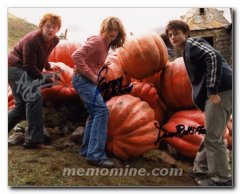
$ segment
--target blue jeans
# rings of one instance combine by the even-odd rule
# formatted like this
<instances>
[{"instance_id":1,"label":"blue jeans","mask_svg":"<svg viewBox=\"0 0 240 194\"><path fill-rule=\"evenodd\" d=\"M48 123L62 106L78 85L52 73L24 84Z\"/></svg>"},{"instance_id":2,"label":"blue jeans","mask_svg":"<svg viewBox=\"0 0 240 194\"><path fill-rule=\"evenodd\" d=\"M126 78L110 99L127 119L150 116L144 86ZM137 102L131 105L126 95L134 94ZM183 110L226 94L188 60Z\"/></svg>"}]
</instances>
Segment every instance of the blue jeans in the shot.
<instances>
[{"instance_id":1,"label":"blue jeans","mask_svg":"<svg viewBox=\"0 0 240 194\"><path fill-rule=\"evenodd\" d=\"M26 90L29 88L24 86L26 83L33 84L33 79L27 75L27 73L21 69L16 67L8 67L8 82L12 90L15 102L15 108L8 112L8 133L13 129L15 125L21 121L26 119L28 124L28 128L25 134L25 143L40 143L44 141L43 124L42 97L38 92L34 98L27 98L27 96L30 96L30 91ZM25 73L26 77L22 83L19 82ZM36 92L37 87L33 87L31 91ZM20 84L22 84L20 88Z\"/></svg>"},{"instance_id":2,"label":"blue jeans","mask_svg":"<svg viewBox=\"0 0 240 194\"><path fill-rule=\"evenodd\" d=\"M105 147L106 141L107 126L108 118L108 109L101 95L98 91L97 86L85 76L77 74L74 74L72 82L75 89L79 95L89 114L89 117L86 124L84 132L83 143L80 150L80 154L83 156L86 156L86 159L92 161L97 161L101 160L106 159Z\"/></svg>"}]
</instances>

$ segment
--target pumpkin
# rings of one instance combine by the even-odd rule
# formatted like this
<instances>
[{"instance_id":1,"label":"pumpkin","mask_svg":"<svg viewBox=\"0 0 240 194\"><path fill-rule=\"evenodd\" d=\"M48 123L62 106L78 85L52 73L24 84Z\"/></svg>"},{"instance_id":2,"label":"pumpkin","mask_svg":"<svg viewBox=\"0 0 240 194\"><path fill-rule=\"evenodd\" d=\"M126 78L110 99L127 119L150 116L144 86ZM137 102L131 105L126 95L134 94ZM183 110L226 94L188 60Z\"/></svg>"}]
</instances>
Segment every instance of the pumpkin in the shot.
<instances>
[{"instance_id":1,"label":"pumpkin","mask_svg":"<svg viewBox=\"0 0 240 194\"><path fill-rule=\"evenodd\" d=\"M105 64L112 64L113 63L119 65L119 61L117 57L117 52L115 51L113 51L109 53L105 61Z\"/></svg>"},{"instance_id":2,"label":"pumpkin","mask_svg":"<svg viewBox=\"0 0 240 194\"><path fill-rule=\"evenodd\" d=\"M100 77L103 75L105 76L105 80L108 82L114 80L115 80L122 77L122 85L126 85L130 84L130 78L123 70L119 63L116 52L111 52L107 57L105 62L108 72L107 70L107 74L101 74Z\"/></svg>"},{"instance_id":3,"label":"pumpkin","mask_svg":"<svg viewBox=\"0 0 240 194\"><path fill-rule=\"evenodd\" d=\"M232 135L232 128L233 124L232 119L232 115L231 115L227 124L227 128L229 129L229 134Z\"/></svg>"},{"instance_id":4,"label":"pumpkin","mask_svg":"<svg viewBox=\"0 0 240 194\"><path fill-rule=\"evenodd\" d=\"M137 79L130 77L131 82L138 82L149 83L153 84L156 89L159 90L160 84L161 71L162 72L161 70L160 72L156 73L153 75L140 80L138 79Z\"/></svg>"},{"instance_id":5,"label":"pumpkin","mask_svg":"<svg viewBox=\"0 0 240 194\"><path fill-rule=\"evenodd\" d=\"M229 133L225 132L225 139L227 140L228 144L227 143L228 149L232 149L232 124L233 126L232 119L232 114L231 117L230 117L228 122L227 125L227 126L225 130L229 131L227 132Z\"/></svg>"},{"instance_id":6,"label":"pumpkin","mask_svg":"<svg viewBox=\"0 0 240 194\"><path fill-rule=\"evenodd\" d=\"M160 80L160 85L159 94L162 98L167 107L168 107L173 110L186 109L193 108L194 104L192 98L192 90L191 85L189 80L184 62L182 57L181 57L172 62L169 62L162 72Z\"/></svg>"},{"instance_id":7,"label":"pumpkin","mask_svg":"<svg viewBox=\"0 0 240 194\"><path fill-rule=\"evenodd\" d=\"M157 33L152 32L150 33L144 34L138 37L132 36L130 40L122 47L117 50L117 54L120 64L125 72L130 76L137 79L142 79L151 76L160 71L161 71L167 62L168 58L167 51L165 44L161 38Z\"/></svg>"},{"instance_id":8,"label":"pumpkin","mask_svg":"<svg viewBox=\"0 0 240 194\"><path fill-rule=\"evenodd\" d=\"M133 88L131 92L131 95L138 97L144 101L148 102L148 103L155 113L155 118L161 125L167 115L167 108L159 97L156 89L153 85L153 84L141 82L136 82L134 83L133 84Z\"/></svg>"},{"instance_id":9,"label":"pumpkin","mask_svg":"<svg viewBox=\"0 0 240 194\"><path fill-rule=\"evenodd\" d=\"M51 68L55 70L54 72L44 72L47 73L55 73L56 75L55 84L57 84L49 88L42 88L41 92L43 97L44 101L53 101L57 103L62 103L72 99L74 99L78 96L75 90L72 85L72 81L73 69L63 63L60 62L56 63L52 63L51 61Z\"/></svg>"},{"instance_id":10,"label":"pumpkin","mask_svg":"<svg viewBox=\"0 0 240 194\"><path fill-rule=\"evenodd\" d=\"M147 77L143 79L142 78L142 82L147 83L152 83L157 90L159 90L159 87L161 83L160 84L160 79L162 71L159 72L154 74L154 75Z\"/></svg>"},{"instance_id":11,"label":"pumpkin","mask_svg":"<svg viewBox=\"0 0 240 194\"><path fill-rule=\"evenodd\" d=\"M152 108L156 105L159 98L156 88L151 84L147 83L140 82L137 82L133 83L133 88L131 92L132 95L140 98L144 101L148 102L149 104Z\"/></svg>"},{"instance_id":12,"label":"pumpkin","mask_svg":"<svg viewBox=\"0 0 240 194\"><path fill-rule=\"evenodd\" d=\"M12 90L9 84L8 86L8 101L10 101L14 98L12 92Z\"/></svg>"},{"instance_id":13,"label":"pumpkin","mask_svg":"<svg viewBox=\"0 0 240 194\"><path fill-rule=\"evenodd\" d=\"M116 156L122 159L129 159L130 157L139 156L148 151L152 149L156 149L159 145L158 144L154 144L158 137L159 130L156 128L154 123L158 123L155 119L155 114L153 110L147 102L141 100L141 99L128 94L120 96L116 96L110 99L107 104L109 110L109 114L107 136L107 143L106 147L108 151L112 153Z\"/></svg>"},{"instance_id":14,"label":"pumpkin","mask_svg":"<svg viewBox=\"0 0 240 194\"><path fill-rule=\"evenodd\" d=\"M15 106L14 98L12 92L11 88L8 84L8 110L13 109Z\"/></svg>"},{"instance_id":15,"label":"pumpkin","mask_svg":"<svg viewBox=\"0 0 240 194\"><path fill-rule=\"evenodd\" d=\"M169 112L168 114L168 110L166 106L163 102L161 98L159 98L157 102L156 106L153 107L153 109L155 113L155 118L160 124L164 124L162 123L166 122L166 120L168 116Z\"/></svg>"},{"instance_id":16,"label":"pumpkin","mask_svg":"<svg viewBox=\"0 0 240 194\"><path fill-rule=\"evenodd\" d=\"M81 43L69 41L65 39L62 39L58 44L52 51L49 56L48 62L61 62L67 65L72 68L74 67L74 64L71 57L72 53L80 47L81 47Z\"/></svg>"},{"instance_id":17,"label":"pumpkin","mask_svg":"<svg viewBox=\"0 0 240 194\"><path fill-rule=\"evenodd\" d=\"M73 69L62 63L54 63L50 62L51 66L54 70L54 72L50 71L44 71L43 74L49 73L52 74L57 73L57 79L55 85L54 85L49 88L44 88L44 86L41 90L41 93L44 101L53 101L57 103L61 103L74 99L78 98L78 96L75 90L72 85L71 80L72 82ZM9 110L15 107L14 98L12 94L12 91L9 85L8 88L8 108Z\"/></svg>"},{"instance_id":18,"label":"pumpkin","mask_svg":"<svg viewBox=\"0 0 240 194\"><path fill-rule=\"evenodd\" d=\"M184 110L176 112L172 114L168 122L162 126L167 132L176 132L176 126L181 125L179 124L184 125L186 130L187 130L189 126L194 127L195 129L200 126L204 126L205 118L205 114L199 110L197 109L193 109L191 110ZM188 157L193 158L195 157L198 151L198 149L205 135L196 133L197 134L192 134L186 135L182 137L176 137L164 138L165 143L166 142L175 148L178 152L184 156ZM228 128L226 128L223 136L225 145L229 147L230 146L231 146L230 138L229 133L230 135Z\"/></svg>"},{"instance_id":19,"label":"pumpkin","mask_svg":"<svg viewBox=\"0 0 240 194\"><path fill-rule=\"evenodd\" d=\"M114 96L123 94L124 93L124 89L128 88L128 87L130 83L130 79L122 69L120 65L115 52L111 52L108 56L102 69L100 70L99 75L99 83L98 87L104 99L107 100Z\"/></svg>"},{"instance_id":20,"label":"pumpkin","mask_svg":"<svg viewBox=\"0 0 240 194\"><path fill-rule=\"evenodd\" d=\"M163 130L164 129L168 132L173 133L177 131L176 126L181 125L185 126L186 131L187 130L189 126L196 128L200 126L204 126L204 120L205 118L204 113L199 110L192 109L194 110L185 110L174 113L170 118L167 123L162 126ZM199 147L204 135L200 134L188 134L190 135L185 135L182 137L171 137L163 138L165 142L166 142L175 148L178 152L184 156L188 157L193 158L196 156Z\"/></svg>"}]
</instances>

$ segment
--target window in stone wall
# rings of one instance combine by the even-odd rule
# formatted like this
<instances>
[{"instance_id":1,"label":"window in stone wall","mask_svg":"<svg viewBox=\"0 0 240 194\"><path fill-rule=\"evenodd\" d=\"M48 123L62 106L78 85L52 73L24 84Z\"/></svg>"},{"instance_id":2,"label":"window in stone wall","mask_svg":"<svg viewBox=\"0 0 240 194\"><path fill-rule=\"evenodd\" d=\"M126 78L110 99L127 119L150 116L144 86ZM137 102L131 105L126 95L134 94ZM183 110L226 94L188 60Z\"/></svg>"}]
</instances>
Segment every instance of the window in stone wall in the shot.
<instances>
[{"instance_id":1,"label":"window in stone wall","mask_svg":"<svg viewBox=\"0 0 240 194\"><path fill-rule=\"evenodd\" d=\"M212 47L214 47L214 43L212 35L211 37L201 37L208 42Z\"/></svg>"}]
</instances>

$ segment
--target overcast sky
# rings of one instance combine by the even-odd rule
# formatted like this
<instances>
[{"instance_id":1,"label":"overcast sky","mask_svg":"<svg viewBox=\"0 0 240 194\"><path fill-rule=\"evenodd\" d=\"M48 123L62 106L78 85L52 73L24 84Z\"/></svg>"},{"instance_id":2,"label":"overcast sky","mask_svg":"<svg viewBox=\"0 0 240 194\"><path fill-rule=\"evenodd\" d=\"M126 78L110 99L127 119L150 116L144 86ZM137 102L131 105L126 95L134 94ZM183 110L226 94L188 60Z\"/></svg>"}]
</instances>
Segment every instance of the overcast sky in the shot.
<instances>
[{"instance_id":1,"label":"overcast sky","mask_svg":"<svg viewBox=\"0 0 240 194\"><path fill-rule=\"evenodd\" d=\"M81 42L84 42L88 36L97 35L99 32L100 25L103 19L109 16L114 16L119 17L122 21L125 27L128 34L131 32L136 35L145 32L158 28L164 28L170 19L178 19L187 12L189 8L43 8L37 7L39 8L9 8L7 11L34 24L38 25L40 19L44 13L50 12L58 14L62 17L62 27L60 30L59 34L65 31L66 28L68 28L68 39L73 40L77 40ZM229 16L228 9L224 9L227 17Z\"/></svg>"}]
</instances>

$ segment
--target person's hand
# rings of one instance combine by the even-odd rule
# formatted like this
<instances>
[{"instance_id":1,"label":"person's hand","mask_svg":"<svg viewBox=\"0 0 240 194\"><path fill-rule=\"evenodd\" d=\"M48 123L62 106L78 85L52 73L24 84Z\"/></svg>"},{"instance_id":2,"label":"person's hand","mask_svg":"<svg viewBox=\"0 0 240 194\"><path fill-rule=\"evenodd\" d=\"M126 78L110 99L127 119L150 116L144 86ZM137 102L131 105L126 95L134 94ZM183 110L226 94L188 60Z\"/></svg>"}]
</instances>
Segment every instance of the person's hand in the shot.
<instances>
[{"instance_id":1,"label":"person's hand","mask_svg":"<svg viewBox=\"0 0 240 194\"><path fill-rule=\"evenodd\" d=\"M94 76L94 77L91 81L96 85L98 85L98 76Z\"/></svg>"},{"instance_id":2,"label":"person's hand","mask_svg":"<svg viewBox=\"0 0 240 194\"><path fill-rule=\"evenodd\" d=\"M61 68L57 66L49 66L48 68L44 68L48 71L51 72L60 72L61 70Z\"/></svg>"},{"instance_id":3,"label":"person's hand","mask_svg":"<svg viewBox=\"0 0 240 194\"><path fill-rule=\"evenodd\" d=\"M54 79L50 77L47 77L45 80L44 84L46 88L51 88L52 87L54 83Z\"/></svg>"},{"instance_id":4,"label":"person's hand","mask_svg":"<svg viewBox=\"0 0 240 194\"><path fill-rule=\"evenodd\" d=\"M51 68L53 70L51 71L57 72L61 72L62 71L60 67L56 66L55 66Z\"/></svg>"},{"instance_id":5,"label":"person's hand","mask_svg":"<svg viewBox=\"0 0 240 194\"><path fill-rule=\"evenodd\" d=\"M107 66L111 64L111 62L110 61L106 61L104 64L104 66Z\"/></svg>"},{"instance_id":6,"label":"person's hand","mask_svg":"<svg viewBox=\"0 0 240 194\"><path fill-rule=\"evenodd\" d=\"M55 71L51 68L52 67L45 69L50 72Z\"/></svg>"},{"instance_id":7,"label":"person's hand","mask_svg":"<svg viewBox=\"0 0 240 194\"><path fill-rule=\"evenodd\" d=\"M49 63L45 66L45 70L47 71L51 71L49 72L53 71L52 67L51 62Z\"/></svg>"},{"instance_id":8,"label":"person's hand","mask_svg":"<svg viewBox=\"0 0 240 194\"><path fill-rule=\"evenodd\" d=\"M216 104L220 103L221 99L221 97L217 94L215 95L210 95L209 98L212 103Z\"/></svg>"}]
</instances>

